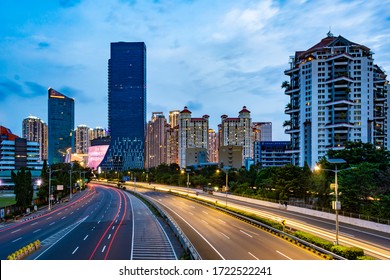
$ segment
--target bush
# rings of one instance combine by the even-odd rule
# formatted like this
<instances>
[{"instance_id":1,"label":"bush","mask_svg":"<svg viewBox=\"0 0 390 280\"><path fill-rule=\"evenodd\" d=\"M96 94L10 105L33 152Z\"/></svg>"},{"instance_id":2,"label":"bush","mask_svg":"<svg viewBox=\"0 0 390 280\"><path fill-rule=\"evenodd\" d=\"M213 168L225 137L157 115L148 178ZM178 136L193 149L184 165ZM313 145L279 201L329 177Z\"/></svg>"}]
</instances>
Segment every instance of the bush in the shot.
<instances>
[{"instance_id":1,"label":"bush","mask_svg":"<svg viewBox=\"0 0 390 280\"><path fill-rule=\"evenodd\" d=\"M348 247L337 245L336 245L332 247L330 251L345 258L349 260L356 260L360 257L364 257L364 253L363 249L356 247Z\"/></svg>"},{"instance_id":2,"label":"bush","mask_svg":"<svg viewBox=\"0 0 390 280\"><path fill-rule=\"evenodd\" d=\"M318 237L311 234L299 231L294 232L294 236L320 247L330 251L330 249L334 246L332 242L326 240Z\"/></svg>"}]
</instances>

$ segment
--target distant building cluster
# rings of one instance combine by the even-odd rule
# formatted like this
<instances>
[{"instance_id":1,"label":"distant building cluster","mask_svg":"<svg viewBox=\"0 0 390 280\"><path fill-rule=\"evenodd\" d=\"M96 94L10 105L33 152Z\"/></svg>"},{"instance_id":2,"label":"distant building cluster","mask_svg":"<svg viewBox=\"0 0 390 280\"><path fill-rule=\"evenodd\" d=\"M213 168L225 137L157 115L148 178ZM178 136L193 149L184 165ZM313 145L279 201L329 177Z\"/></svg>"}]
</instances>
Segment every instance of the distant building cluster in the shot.
<instances>
[{"instance_id":1,"label":"distant building cluster","mask_svg":"<svg viewBox=\"0 0 390 280\"><path fill-rule=\"evenodd\" d=\"M249 167L254 164L264 167L292 164L302 166L306 163L311 167L331 149L336 150L344 149L346 141L360 141L374 144L379 148L390 149L389 129L390 117L389 83L384 70L374 63L373 54L368 47L352 42L341 36L335 37L330 32L321 41L305 51L297 51L290 58L290 68L283 72L289 79L281 84L290 100L284 111L288 118L284 123L285 133L290 136L290 141L272 141L272 122L253 121L249 109L244 105L235 118L223 115L216 131L209 127L209 115L194 117L188 107L170 111L167 119L163 112L153 112L150 120L146 122L146 45L142 42L125 42L111 43L110 56L108 63L108 130L101 127L91 128L86 125L75 126L74 117L75 100L51 88L48 89L48 124L37 117L30 116L22 121L23 137L18 137L5 127L1 126L0 145L0 185L10 184L10 171L26 167L36 170L42 169L43 160L53 163L77 161L96 170L108 170L122 171L138 168L152 168L162 164L177 164L181 167L215 165L234 168Z\"/></svg>"}]
</instances>

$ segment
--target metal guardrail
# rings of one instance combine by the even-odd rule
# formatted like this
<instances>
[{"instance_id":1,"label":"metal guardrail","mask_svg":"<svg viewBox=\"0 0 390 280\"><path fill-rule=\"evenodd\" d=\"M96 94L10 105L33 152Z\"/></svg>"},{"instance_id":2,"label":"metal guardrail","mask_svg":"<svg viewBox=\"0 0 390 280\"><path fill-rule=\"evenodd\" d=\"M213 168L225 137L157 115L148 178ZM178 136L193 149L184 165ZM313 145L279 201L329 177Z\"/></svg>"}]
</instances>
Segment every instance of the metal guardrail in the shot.
<instances>
[{"instance_id":1,"label":"metal guardrail","mask_svg":"<svg viewBox=\"0 0 390 280\"><path fill-rule=\"evenodd\" d=\"M270 231L276 233L280 235L283 235L299 243L315 250L321 253L332 256L334 259L341 260L346 260L346 258L340 256L323 248L296 237L283 231L281 231L277 229L270 226L248 217L234 212L221 207L204 202L199 202L201 203L210 206L214 207L214 208L234 216L263 228L265 228Z\"/></svg>"}]
</instances>

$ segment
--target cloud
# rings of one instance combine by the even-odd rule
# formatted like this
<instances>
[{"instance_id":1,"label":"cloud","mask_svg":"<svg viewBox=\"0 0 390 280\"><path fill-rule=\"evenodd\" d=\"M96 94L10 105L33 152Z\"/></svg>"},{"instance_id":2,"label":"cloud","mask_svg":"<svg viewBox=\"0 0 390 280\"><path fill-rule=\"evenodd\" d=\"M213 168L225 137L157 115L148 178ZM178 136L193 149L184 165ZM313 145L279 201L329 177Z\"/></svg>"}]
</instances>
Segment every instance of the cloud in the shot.
<instances>
[{"instance_id":1,"label":"cloud","mask_svg":"<svg viewBox=\"0 0 390 280\"><path fill-rule=\"evenodd\" d=\"M187 106L190 111L198 111L202 109L203 107L202 103L195 101L188 101L186 106Z\"/></svg>"},{"instance_id":2,"label":"cloud","mask_svg":"<svg viewBox=\"0 0 390 280\"><path fill-rule=\"evenodd\" d=\"M79 3L80 5L81 0L60 0L59 3L61 7L65 8L69 8L77 6Z\"/></svg>"},{"instance_id":3,"label":"cloud","mask_svg":"<svg viewBox=\"0 0 390 280\"><path fill-rule=\"evenodd\" d=\"M51 46L50 45L48 42L39 42L38 44L38 48L41 49L45 49Z\"/></svg>"},{"instance_id":4,"label":"cloud","mask_svg":"<svg viewBox=\"0 0 390 280\"><path fill-rule=\"evenodd\" d=\"M26 99L33 99L37 97L44 96L47 92L47 88L35 82L31 82L27 81L20 83L19 80L20 78L16 75L18 82L7 79L3 79L0 83L0 100L4 100L10 97L18 97Z\"/></svg>"},{"instance_id":5,"label":"cloud","mask_svg":"<svg viewBox=\"0 0 390 280\"><path fill-rule=\"evenodd\" d=\"M45 96L47 93L47 87L46 87L35 82L31 82L27 81L23 83L28 87L28 88L30 91L29 93L25 93L25 97L31 97L31 98L39 96Z\"/></svg>"},{"instance_id":6,"label":"cloud","mask_svg":"<svg viewBox=\"0 0 390 280\"><path fill-rule=\"evenodd\" d=\"M83 103L90 101L90 99L84 92L84 91L68 86L62 86L61 88L60 86L59 92L63 93L65 95L70 98L74 98L77 102L79 101Z\"/></svg>"},{"instance_id":7,"label":"cloud","mask_svg":"<svg viewBox=\"0 0 390 280\"><path fill-rule=\"evenodd\" d=\"M22 86L18 83L8 79L2 79L4 80L0 81L0 100L5 100L7 97L12 96L24 96Z\"/></svg>"}]
</instances>

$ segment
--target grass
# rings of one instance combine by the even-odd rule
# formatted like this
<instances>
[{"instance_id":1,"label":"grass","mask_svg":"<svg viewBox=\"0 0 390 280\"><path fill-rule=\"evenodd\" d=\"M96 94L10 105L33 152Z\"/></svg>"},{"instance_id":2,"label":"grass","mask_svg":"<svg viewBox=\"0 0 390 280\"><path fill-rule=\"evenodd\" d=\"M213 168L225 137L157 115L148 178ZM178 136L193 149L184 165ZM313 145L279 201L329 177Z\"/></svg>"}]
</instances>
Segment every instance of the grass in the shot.
<instances>
[{"instance_id":1,"label":"grass","mask_svg":"<svg viewBox=\"0 0 390 280\"><path fill-rule=\"evenodd\" d=\"M4 207L12 205L16 203L15 197L13 196L1 196L0 194L0 208L4 208Z\"/></svg>"}]
</instances>

